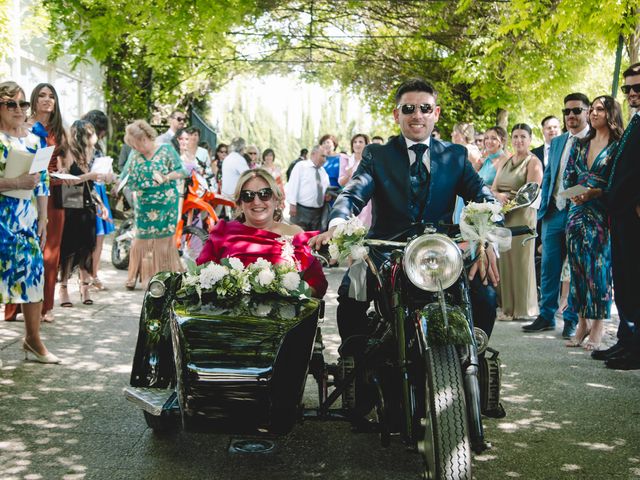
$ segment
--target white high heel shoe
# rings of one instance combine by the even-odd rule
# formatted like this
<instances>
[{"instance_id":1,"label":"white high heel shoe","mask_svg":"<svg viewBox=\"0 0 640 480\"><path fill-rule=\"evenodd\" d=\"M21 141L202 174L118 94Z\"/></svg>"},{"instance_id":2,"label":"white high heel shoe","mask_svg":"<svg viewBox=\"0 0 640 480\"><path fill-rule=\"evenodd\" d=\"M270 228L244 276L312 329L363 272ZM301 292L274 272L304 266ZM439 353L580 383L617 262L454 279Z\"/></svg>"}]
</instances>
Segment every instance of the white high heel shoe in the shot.
<instances>
[{"instance_id":1,"label":"white high heel shoe","mask_svg":"<svg viewBox=\"0 0 640 480\"><path fill-rule=\"evenodd\" d=\"M37 353L24 339L22 347L25 355L25 360L29 359L28 358L28 353L30 353L34 356L36 361L40 363L49 364L57 364L61 363L61 359L56 356L50 352L44 355Z\"/></svg>"}]
</instances>

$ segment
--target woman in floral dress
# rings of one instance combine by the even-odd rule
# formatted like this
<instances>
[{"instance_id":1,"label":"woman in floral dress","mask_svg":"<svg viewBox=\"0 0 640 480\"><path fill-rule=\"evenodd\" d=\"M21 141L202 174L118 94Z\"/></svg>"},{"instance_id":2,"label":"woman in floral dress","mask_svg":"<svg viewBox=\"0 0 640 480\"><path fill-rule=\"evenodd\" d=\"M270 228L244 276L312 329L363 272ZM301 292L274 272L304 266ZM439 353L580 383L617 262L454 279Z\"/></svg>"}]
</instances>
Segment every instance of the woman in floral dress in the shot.
<instances>
[{"instance_id":1,"label":"woman in floral dress","mask_svg":"<svg viewBox=\"0 0 640 480\"><path fill-rule=\"evenodd\" d=\"M122 176L128 175L128 186L136 193L135 209L136 237L131 248L126 289L135 289L136 279L140 278L143 285L156 273L162 271L182 271L182 267L174 239L174 235L178 219L179 197L176 180L184 178L187 174L174 148L167 144L156 145L155 140L157 133L146 121L138 120L126 127L125 142L133 148L123 169Z\"/></svg>"},{"instance_id":2,"label":"woman in floral dress","mask_svg":"<svg viewBox=\"0 0 640 480\"><path fill-rule=\"evenodd\" d=\"M587 350L597 350L601 342L603 333L603 320L609 318L612 298L612 284L610 238L606 208L601 197L603 190L607 185L611 171L609 153L614 144L621 138L623 131L620 104L610 96L604 95L596 98L592 103L589 114L591 128L586 137L575 144L570 154L564 176L564 189L579 185L589 187L588 191L571 199L572 203L568 214L567 233L567 251L571 275L570 293L574 307L578 313L579 321L575 337L565 344L570 347L579 347L588 336L590 340L583 346Z\"/></svg>"},{"instance_id":3,"label":"woman in floral dress","mask_svg":"<svg viewBox=\"0 0 640 480\"><path fill-rule=\"evenodd\" d=\"M46 240L47 210L47 197L49 193L49 178L46 171L34 174L24 174L16 178L5 178L7 158L12 149L33 152L46 145L46 141L25 128L26 112L29 106L22 88L14 82L1 82L0 87L0 304L20 303L25 319L26 334L22 344L26 356L30 352L40 363L60 363L58 357L48 351L40 337L40 326L44 281L44 268L42 250ZM16 198L11 192L28 193L27 198Z\"/></svg>"}]
</instances>

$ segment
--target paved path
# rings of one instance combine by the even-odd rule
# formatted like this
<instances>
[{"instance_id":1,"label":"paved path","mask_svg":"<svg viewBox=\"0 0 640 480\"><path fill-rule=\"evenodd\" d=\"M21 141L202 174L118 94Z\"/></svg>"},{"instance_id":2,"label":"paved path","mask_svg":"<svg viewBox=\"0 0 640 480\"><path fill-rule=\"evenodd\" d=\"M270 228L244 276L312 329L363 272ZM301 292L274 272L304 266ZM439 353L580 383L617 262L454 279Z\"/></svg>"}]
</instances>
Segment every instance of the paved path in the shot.
<instances>
[{"instance_id":1,"label":"paved path","mask_svg":"<svg viewBox=\"0 0 640 480\"><path fill-rule=\"evenodd\" d=\"M221 435L182 433L161 438L147 428L141 414L123 399L121 389L127 384L136 337L142 292L124 290L125 272L116 271L104 260L102 277L110 290L94 294L95 305L80 305L77 287L71 288L71 298L77 305L70 309L56 308L56 323L43 325L43 333L50 350L64 358L64 365L43 365L24 361L19 349L23 328L22 322L0 322L0 469L0 479L230 479L235 480L320 478L333 479L419 479L421 463L417 455L406 451L396 440L388 450L379 448L376 435L351 434L346 424L329 422L309 422L296 426L291 434L279 441L274 454L249 456L228 453L229 437ZM524 336L518 323L499 322L492 343L500 351L503 362L503 401L508 414L503 420L486 420L486 433L494 448L473 460L477 480L513 478L532 479L618 479L640 478L640 372L609 371L581 350L564 348L559 331ZM327 270L332 288L326 298L329 306L323 332L326 345L334 354L339 340L334 323L335 291L344 269ZM106 261L109 253L108 244L103 255Z\"/></svg>"}]
</instances>

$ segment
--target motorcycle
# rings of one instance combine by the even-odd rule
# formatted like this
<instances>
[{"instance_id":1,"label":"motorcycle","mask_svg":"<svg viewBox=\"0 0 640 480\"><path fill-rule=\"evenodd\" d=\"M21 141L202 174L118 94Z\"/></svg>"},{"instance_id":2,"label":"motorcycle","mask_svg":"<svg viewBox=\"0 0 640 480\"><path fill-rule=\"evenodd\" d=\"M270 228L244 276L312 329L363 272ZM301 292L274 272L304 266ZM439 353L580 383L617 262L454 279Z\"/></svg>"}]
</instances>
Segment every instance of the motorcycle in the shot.
<instances>
[{"instance_id":1,"label":"motorcycle","mask_svg":"<svg viewBox=\"0 0 640 480\"><path fill-rule=\"evenodd\" d=\"M484 439L482 415L504 416L499 402L500 368L497 352L489 348L487 334L474 327L465 268L475 262L471 254L464 255L457 245L462 241L457 233L438 233L435 226L427 225L424 233L406 241L365 240L370 249L392 249L380 267L368 257L367 263L375 279L374 311L370 313L371 333L347 338L341 347L339 361L333 365L325 362L320 324L323 320L323 301L259 295L243 296L229 302L203 297L201 302L188 302L176 295L183 281L182 274L161 272L152 279L145 294L129 388L124 388L124 396L142 410L148 426L158 433L178 428L232 434L285 435L303 418L321 420L351 420L358 396L365 390L373 395L371 409L375 422L370 424L378 434L382 446L388 446L394 434L422 458L425 479L471 479L471 452L480 453L491 446ZM318 407L304 408L302 401L305 384L310 374L317 384ZM529 206L532 201L526 189L515 197L519 208ZM512 229L514 235L533 232L525 227ZM359 349L362 353L355 362L349 352Z\"/></svg>"}]
</instances>

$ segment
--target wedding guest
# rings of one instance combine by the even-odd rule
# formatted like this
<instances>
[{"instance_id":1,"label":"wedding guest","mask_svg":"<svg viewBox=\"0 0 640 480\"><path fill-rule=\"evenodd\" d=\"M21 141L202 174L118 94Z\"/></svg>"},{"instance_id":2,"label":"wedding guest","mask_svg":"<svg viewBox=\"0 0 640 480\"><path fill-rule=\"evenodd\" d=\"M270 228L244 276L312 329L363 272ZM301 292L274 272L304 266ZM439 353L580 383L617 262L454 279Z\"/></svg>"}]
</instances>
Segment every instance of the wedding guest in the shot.
<instances>
[{"instance_id":1,"label":"wedding guest","mask_svg":"<svg viewBox=\"0 0 640 480\"><path fill-rule=\"evenodd\" d=\"M567 238L567 253L571 274L570 292L572 305L578 316L578 324L575 335L566 345L570 347L580 347L588 336L588 340L583 348L590 351L599 349L604 331L603 320L610 318L612 294L611 251L607 211L601 195L608 183L611 171L610 152L623 133L621 107L615 99L606 94L593 100L589 112L590 130L586 137L577 141L570 154L564 174L564 184L565 190L578 184L588 188L586 192L571 198L572 203L568 215L566 234Z\"/></svg>"},{"instance_id":2,"label":"wedding guest","mask_svg":"<svg viewBox=\"0 0 640 480\"><path fill-rule=\"evenodd\" d=\"M244 172L238 180L235 195L238 216L236 220L228 222L222 220L211 230L210 235L196 263L200 264L212 261L219 262L222 258L231 257L239 258L246 266L261 258L273 263L294 262L303 274L303 279L309 284L315 297L322 298L327 290L328 284L319 261L313 256L307 241L319 232L304 232L300 227L281 222L282 212L279 206L283 201L283 197L272 176L266 170L259 168Z\"/></svg>"},{"instance_id":3,"label":"wedding guest","mask_svg":"<svg viewBox=\"0 0 640 480\"><path fill-rule=\"evenodd\" d=\"M96 193L99 200L96 210L96 246L93 253L93 258L91 276L91 285L98 290L105 290L104 285L100 279L98 274L105 236L110 234L115 230L113 222L113 216L110 208L109 199L105 184L113 182L115 178L112 172L101 176L99 180L93 182L93 188ZM90 163L90 169L97 158L106 156L106 150L103 144L109 132L109 121L107 115L103 112L99 110L91 110L81 118L91 123L95 129L98 140L95 146L93 157Z\"/></svg>"},{"instance_id":4,"label":"wedding guest","mask_svg":"<svg viewBox=\"0 0 640 480\"><path fill-rule=\"evenodd\" d=\"M280 167L275 164L275 153L273 149L267 148L262 154L262 163L261 167L269 172L275 180L276 184L282 193L284 199L284 185L282 177L282 172Z\"/></svg>"},{"instance_id":5,"label":"wedding guest","mask_svg":"<svg viewBox=\"0 0 640 480\"><path fill-rule=\"evenodd\" d=\"M60 203L60 190L61 180L50 178L50 185L52 195L48 197L47 208L47 231L45 247L43 251L44 267L44 297L42 305L42 322L53 322L55 318L53 312L55 292L60 254L60 247L65 218L64 211ZM47 146L56 146L48 167L48 172L58 172L61 167L60 159L64 158L66 146L66 133L63 126L57 92L51 83L40 83L33 90L31 94L31 114L27 122L32 128L39 124L44 126L44 131L40 130L41 135L45 137ZM17 314L20 309L20 304L6 304L5 309L5 320L15 320Z\"/></svg>"},{"instance_id":6,"label":"wedding guest","mask_svg":"<svg viewBox=\"0 0 640 480\"><path fill-rule=\"evenodd\" d=\"M345 155L337 152L338 144L336 137L330 134L325 134L319 139L319 144L323 149L326 160L323 167L329 178L331 188L332 187L336 187L339 191L340 185L338 180L339 176L340 162L342 157L348 157Z\"/></svg>"},{"instance_id":7,"label":"wedding guest","mask_svg":"<svg viewBox=\"0 0 640 480\"><path fill-rule=\"evenodd\" d=\"M534 260L534 242L530 241L523 245L517 236L512 242L511 249L501 254L498 260L500 276L499 290L504 318L531 320L538 315L537 289ZM501 203L505 204L512 200L515 192L528 182L542 183L542 166L537 157L529 151L532 131L528 124L521 123L512 126L511 137L514 154L499 167L492 186L492 192ZM530 206L506 214L505 227L527 225L534 230L536 223L536 209Z\"/></svg>"},{"instance_id":8,"label":"wedding guest","mask_svg":"<svg viewBox=\"0 0 640 480\"><path fill-rule=\"evenodd\" d=\"M23 174L14 178L5 178L6 163L11 151L35 151L46 146L46 140L27 128L25 121L30 103L26 101L24 91L16 82L7 81L0 83L0 271L2 278L0 285L0 303L9 304L20 304L24 315L25 333L22 345L25 355L32 354L39 363L60 363L60 359L47 350L40 336L40 329L44 280L44 268L42 252L46 239L48 181L49 177L46 171L33 174ZM26 198L19 198L7 194L12 191L25 194Z\"/></svg>"},{"instance_id":9,"label":"wedding guest","mask_svg":"<svg viewBox=\"0 0 640 480\"><path fill-rule=\"evenodd\" d=\"M349 157L341 157L340 162L339 184L343 187L346 186L351 179L354 173L357 169L362 159L362 154L366 146L370 143L367 134L355 134L351 140L351 145L352 155ZM371 226L371 217L372 213L371 208L371 201L362 210L358 216L365 226Z\"/></svg>"},{"instance_id":10,"label":"wedding guest","mask_svg":"<svg viewBox=\"0 0 640 480\"><path fill-rule=\"evenodd\" d=\"M92 193L94 181L98 180L99 174L90 170L90 162L94 155L94 150L98 140L95 129L92 123L82 120L77 120L72 124L69 134L69 145L64 164L65 170L72 175L79 177L75 184L82 185L82 202L80 208L70 208L65 204L65 225L61 242L60 265L60 289L59 298L61 307L73 307L68 291L68 280L75 269L79 269L79 281L81 302L86 305L94 304L89 291L91 283L94 259L93 255L96 245L96 206L95 201L99 198Z\"/></svg>"},{"instance_id":11,"label":"wedding guest","mask_svg":"<svg viewBox=\"0 0 640 480\"><path fill-rule=\"evenodd\" d=\"M125 285L127 289L133 290L139 277L144 287L153 275L160 271L183 271L174 237L178 216L179 193L175 181L187 175L175 150L170 144L156 144L156 132L145 120L137 120L126 127L125 142L133 148L121 175L129 175L129 185L137 194L135 210L136 237L131 247L127 281Z\"/></svg>"}]
</instances>

